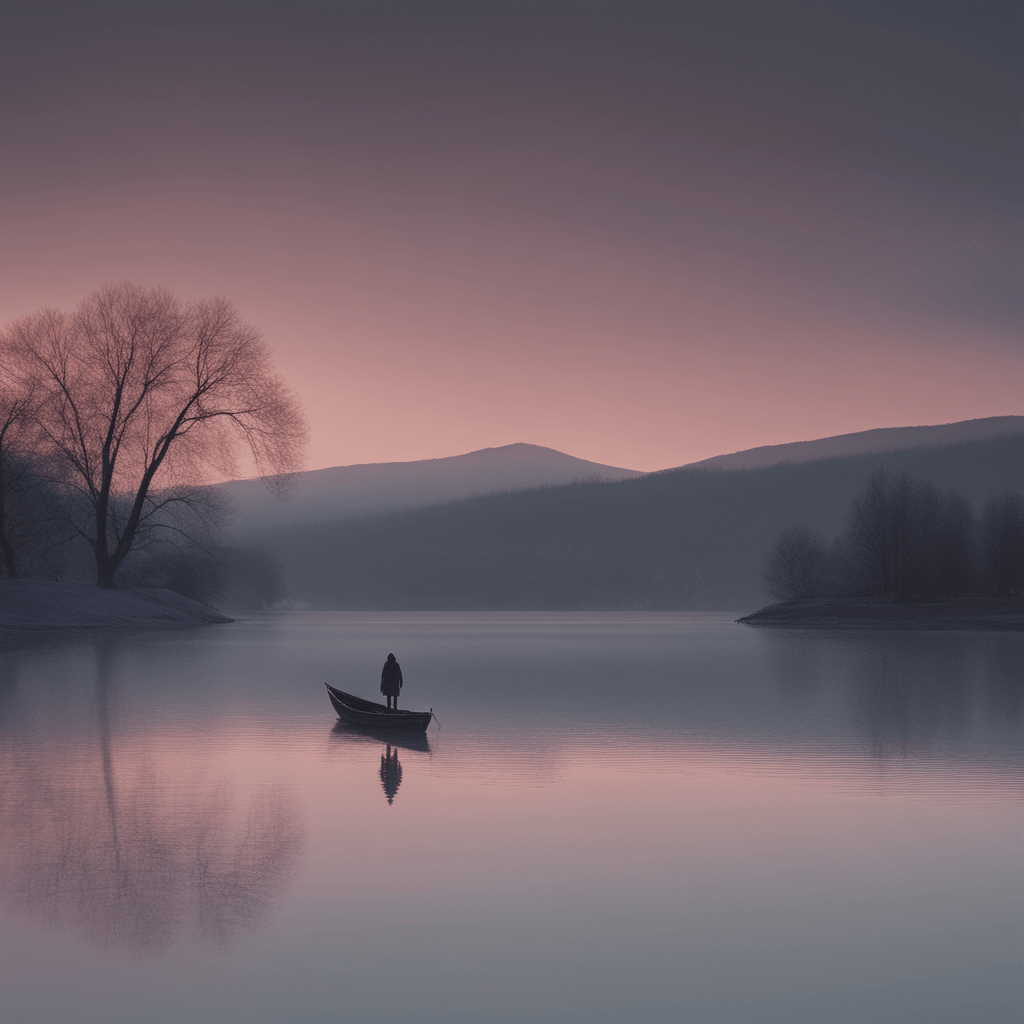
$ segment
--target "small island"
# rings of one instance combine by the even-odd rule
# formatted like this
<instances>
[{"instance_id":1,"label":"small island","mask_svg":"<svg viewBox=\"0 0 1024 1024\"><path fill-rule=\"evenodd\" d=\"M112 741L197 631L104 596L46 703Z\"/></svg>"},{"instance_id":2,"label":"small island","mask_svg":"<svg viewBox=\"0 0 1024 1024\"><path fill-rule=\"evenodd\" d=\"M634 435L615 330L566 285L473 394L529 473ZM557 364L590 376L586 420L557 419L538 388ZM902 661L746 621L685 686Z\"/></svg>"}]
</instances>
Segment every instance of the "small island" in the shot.
<instances>
[{"instance_id":1,"label":"small island","mask_svg":"<svg viewBox=\"0 0 1024 1024\"><path fill-rule=\"evenodd\" d=\"M915 480L906 472L893 476L881 465L873 472L861 494L851 502L845 530L829 546L817 532L802 525L785 528L765 557L761 577L767 592L780 601L735 621L752 626L816 629L959 630L1024 631L1024 496L1015 492L996 494L977 515L969 501L955 490L943 491L930 482Z\"/></svg>"},{"instance_id":2,"label":"small island","mask_svg":"<svg viewBox=\"0 0 1024 1024\"><path fill-rule=\"evenodd\" d=\"M830 629L921 630L979 630L1024 631L1024 598L911 602L889 597L826 597L801 599L770 605L735 621L751 626L781 628Z\"/></svg>"}]
</instances>

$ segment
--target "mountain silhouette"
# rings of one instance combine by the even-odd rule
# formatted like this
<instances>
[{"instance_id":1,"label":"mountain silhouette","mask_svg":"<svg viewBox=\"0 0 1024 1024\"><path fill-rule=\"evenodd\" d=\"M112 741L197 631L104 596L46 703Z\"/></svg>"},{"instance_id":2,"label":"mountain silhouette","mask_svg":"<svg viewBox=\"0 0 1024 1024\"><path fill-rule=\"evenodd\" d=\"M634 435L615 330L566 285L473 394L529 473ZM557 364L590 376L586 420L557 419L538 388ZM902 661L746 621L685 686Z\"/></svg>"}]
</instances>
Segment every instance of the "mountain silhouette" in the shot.
<instances>
[{"instance_id":1,"label":"mountain silhouette","mask_svg":"<svg viewBox=\"0 0 1024 1024\"><path fill-rule=\"evenodd\" d=\"M641 476L640 471L608 466L567 455L547 447L518 443L445 458L407 462L362 464L297 473L290 497L284 502L273 496L259 479L233 481L219 485L219 490L230 499L236 510L234 533L243 536L269 529L350 518L417 507L498 492L565 484L584 480L616 481Z\"/></svg>"},{"instance_id":2,"label":"mountain silhouette","mask_svg":"<svg viewBox=\"0 0 1024 1024\"><path fill-rule=\"evenodd\" d=\"M1024 433L1024 416L1003 416L976 419L941 425L874 429L813 440L758 447L699 461L680 468L720 469L725 470L758 469L785 463L801 463L822 459L869 454L878 454L916 448L948 445Z\"/></svg>"},{"instance_id":3,"label":"mountain silhouette","mask_svg":"<svg viewBox=\"0 0 1024 1024\"><path fill-rule=\"evenodd\" d=\"M517 443L444 458L404 462L360 464L297 473L289 499L283 501L273 495L259 479L231 481L217 486L235 508L233 533L240 538L292 527L379 515L496 493L585 482L616 482L648 475L639 471L591 462L540 445ZM950 445L1024 433L1024 416L1000 416L939 425L876 429L820 439L753 448L692 463L672 469L742 470L757 469L788 463L798 464L818 460Z\"/></svg>"}]
</instances>

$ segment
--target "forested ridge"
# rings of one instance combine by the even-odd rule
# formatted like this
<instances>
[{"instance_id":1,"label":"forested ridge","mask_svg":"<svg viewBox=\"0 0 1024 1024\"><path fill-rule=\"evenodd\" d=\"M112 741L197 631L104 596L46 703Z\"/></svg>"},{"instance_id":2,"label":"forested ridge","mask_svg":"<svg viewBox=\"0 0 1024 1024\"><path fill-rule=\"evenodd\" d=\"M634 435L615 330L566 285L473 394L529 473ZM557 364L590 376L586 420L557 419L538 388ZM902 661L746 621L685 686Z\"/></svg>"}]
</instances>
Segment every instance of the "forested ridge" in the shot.
<instances>
[{"instance_id":1,"label":"forested ridge","mask_svg":"<svg viewBox=\"0 0 1024 1024\"><path fill-rule=\"evenodd\" d=\"M673 470L615 483L586 483L493 495L379 517L328 523L264 536L263 542L281 557L292 596L324 607L399 609L534 609L617 608L744 609L763 604L767 595L759 575L766 553L782 529L798 523L831 538L842 531L852 502L881 464L892 474L909 473L942 489L955 489L978 509L997 493L1024 490L1024 434L983 441L740 471Z\"/></svg>"}]
</instances>

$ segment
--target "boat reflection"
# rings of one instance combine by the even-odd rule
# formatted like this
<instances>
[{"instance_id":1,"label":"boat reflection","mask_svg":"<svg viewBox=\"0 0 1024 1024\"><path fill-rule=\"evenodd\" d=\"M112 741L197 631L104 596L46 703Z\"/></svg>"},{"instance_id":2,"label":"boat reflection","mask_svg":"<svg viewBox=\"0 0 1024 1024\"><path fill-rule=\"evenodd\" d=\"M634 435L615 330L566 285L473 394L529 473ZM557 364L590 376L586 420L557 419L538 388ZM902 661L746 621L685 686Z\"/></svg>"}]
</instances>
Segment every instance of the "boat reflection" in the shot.
<instances>
[{"instance_id":1,"label":"boat reflection","mask_svg":"<svg viewBox=\"0 0 1024 1024\"><path fill-rule=\"evenodd\" d=\"M396 749L402 749L427 753L431 753L431 748L426 733L397 731L355 725L339 719L332 729L331 736L336 741L361 743L384 744Z\"/></svg>"},{"instance_id":2,"label":"boat reflection","mask_svg":"<svg viewBox=\"0 0 1024 1024\"><path fill-rule=\"evenodd\" d=\"M0 774L7 780L0 801L0 830L5 835L0 886L10 904L104 948L124 948L137 955L159 953L183 935L226 945L266 922L274 902L286 890L307 843L307 829L294 797L281 786L258 787L247 808L239 808L229 782L210 778L198 765L191 771L161 767L142 744L120 741L111 724L116 697L111 648L97 643L94 702L98 731L74 737L53 736L53 742L2 748Z\"/></svg>"},{"instance_id":3,"label":"boat reflection","mask_svg":"<svg viewBox=\"0 0 1024 1024\"><path fill-rule=\"evenodd\" d=\"M431 750L426 734L398 732L359 726L339 720L331 731L332 741L349 743L384 744L380 757L379 779L388 804L392 806L403 777L403 767L399 757L400 749L430 754Z\"/></svg>"}]
</instances>

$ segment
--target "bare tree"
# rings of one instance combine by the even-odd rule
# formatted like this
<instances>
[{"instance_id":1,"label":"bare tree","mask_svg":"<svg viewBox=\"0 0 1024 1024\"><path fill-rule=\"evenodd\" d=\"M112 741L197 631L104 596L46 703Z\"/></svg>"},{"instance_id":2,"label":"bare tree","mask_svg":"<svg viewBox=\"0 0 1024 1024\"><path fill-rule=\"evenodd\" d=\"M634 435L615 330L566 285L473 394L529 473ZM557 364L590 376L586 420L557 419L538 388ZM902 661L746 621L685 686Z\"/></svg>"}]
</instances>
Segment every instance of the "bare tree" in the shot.
<instances>
[{"instance_id":1,"label":"bare tree","mask_svg":"<svg viewBox=\"0 0 1024 1024\"><path fill-rule=\"evenodd\" d=\"M13 371L8 349L0 345L0 576L16 578L45 561L55 548L70 539L57 520L58 496L46 482L44 470L36 445L35 418L38 389L31 386L31 381L19 383Z\"/></svg>"},{"instance_id":2,"label":"bare tree","mask_svg":"<svg viewBox=\"0 0 1024 1024\"><path fill-rule=\"evenodd\" d=\"M828 558L824 542L818 533L805 527L790 527L784 529L768 554L761 575L768 592L779 600L788 601L811 597L818 594L824 578Z\"/></svg>"},{"instance_id":3,"label":"bare tree","mask_svg":"<svg viewBox=\"0 0 1024 1024\"><path fill-rule=\"evenodd\" d=\"M893 479L883 465L873 472L863 493L851 505L847 527L847 535L856 570L861 578L861 584L868 592L878 594L900 593L916 526L916 505L918 493L914 482L906 472Z\"/></svg>"},{"instance_id":4,"label":"bare tree","mask_svg":"<svg viewBox=\"0 0 1024 1024\"><path fill-rule=\"evenodd\" d=\"M28 459L29 447L26 443L31 417L30 390L16 387L8 365L7 353L0 349L0 551L5 572L9 578L16 578L18 574L15 546L12 506L29 470Z\"/></svg>"},{"instance_id":5,"label":"bare tree","mask_svg":"<svg viewBox=\"0 0 1024 1024\"><path fill-rule=\"evenodd\" d=\"M914 482L914 522L896 586L901 596L920 598L950 598L971 593L974 587L975 571L975 525L973 512L966 498L954 491L943 492L929 482Z\"/></svg>"},{"instance_id":6,"label":"bare tree","mask_svg":"<svg viewBox=\"0 0 1024 1024\"><path fill-rule=\"evenodd\" d=\"M121 283L107 286L86 298L72 315L49 309L9 324L2 341L14 357L15 386L37 388L36 421L39 446L66 501L66 521L93 547L98 585L112 587L117 570L132 549L152 528L180 529L182 512L203 519L202 485L212 473L233 475L240 446L249 449L259 473L274 487L300 467L305 444L305 424L296 398L272 372L266 345L258 331L242 321L230 301L218 297L186 303L168 291Z\"/></svg>"},{"instance_id":7,"label":"bare tree","mask_svg":"<svg viewBox=\"0 0 1024 1024\"><path fill-rule=\"evenodd\" d=\"M981 519L982 572L987 585L999 598L1007 598L1024 594L1024 498L1018 493L1009 492L995 497L984 508Z\"/></svg>"}]
</instances>

